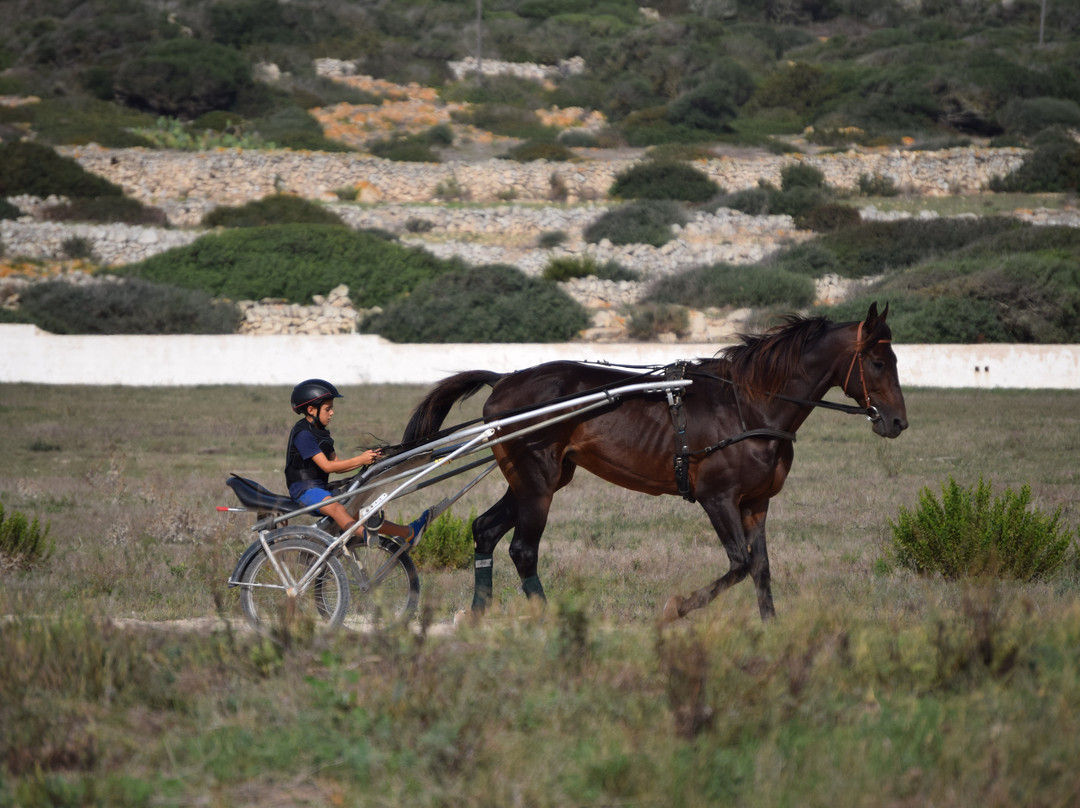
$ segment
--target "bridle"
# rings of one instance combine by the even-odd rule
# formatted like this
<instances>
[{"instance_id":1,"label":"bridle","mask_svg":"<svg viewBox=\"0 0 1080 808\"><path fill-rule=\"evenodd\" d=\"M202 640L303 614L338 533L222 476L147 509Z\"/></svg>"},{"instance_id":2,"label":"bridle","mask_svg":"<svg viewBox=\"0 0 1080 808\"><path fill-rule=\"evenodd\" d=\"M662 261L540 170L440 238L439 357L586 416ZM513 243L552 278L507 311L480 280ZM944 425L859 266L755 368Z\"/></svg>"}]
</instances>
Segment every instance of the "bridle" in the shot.
<instances>
[{"instance_id":1,"label":"bridle","mask_svg":"<svg viewBox=\"0 0 1080 808\"><path fill-rule=\"evenodd\" d=\"M857 331L855 349L842 389L846 395L856 400L856 397L847 392L847 388L856 364L858 365L860 381L867 418L872 422L880 421L882 417L876 407L871 404L870 395L865 382L864 363L864 354L866 347L863 341L863 322L859 321ZM877 343L891 343L891 339L879 339Z\"/></svg>"}]
</instances>

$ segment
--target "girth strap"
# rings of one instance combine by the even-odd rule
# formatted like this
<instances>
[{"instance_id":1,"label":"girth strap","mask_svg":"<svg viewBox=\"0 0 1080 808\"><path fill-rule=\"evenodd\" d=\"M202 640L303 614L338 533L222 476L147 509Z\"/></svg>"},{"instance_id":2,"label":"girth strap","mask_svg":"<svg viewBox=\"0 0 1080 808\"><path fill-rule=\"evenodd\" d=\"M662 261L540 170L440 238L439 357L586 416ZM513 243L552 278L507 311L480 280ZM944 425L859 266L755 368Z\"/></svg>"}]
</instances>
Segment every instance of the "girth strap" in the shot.
<instances>
[{"instance_id":1,"label":"girth strap","mask_svg":"<svg viewBox=\"0 0 1080 808\"><path fill-rule=\"evenodd\" d=\"M695 497L691 491L689 477L689 458L691 454L686 441L686 418L682 408L683 388L668 388L666 392L670 413L675 431L676 443L673 463L675 480L678 492L686 501L695 502ZM665 368L665 379L669 381L680 380L684 378L687 362L679 361Z\"/></svg>"}]
</instances>

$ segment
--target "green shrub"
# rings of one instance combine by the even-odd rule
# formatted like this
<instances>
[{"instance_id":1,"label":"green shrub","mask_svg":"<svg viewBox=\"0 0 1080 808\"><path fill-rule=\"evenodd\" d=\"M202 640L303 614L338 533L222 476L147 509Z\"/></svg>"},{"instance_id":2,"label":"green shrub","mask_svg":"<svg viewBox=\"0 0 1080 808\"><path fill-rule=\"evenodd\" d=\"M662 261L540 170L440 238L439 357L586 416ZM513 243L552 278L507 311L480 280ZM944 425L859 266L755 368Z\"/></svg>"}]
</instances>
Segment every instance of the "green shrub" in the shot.
<instances>
[{"instance_id":1,"label":"green shrub","mask_svg":"<svg viewBox=\"0 0 1080 808\"><path fill-rule=\"evenodd\" d=\"M528 162L542 160L557 162L573 161L578 159L577 155L567 147L557 142L528 142L511 148L508 153L510 159L520 162Z\"/></svg>"},{"instance_id":2,"label":"green shrub","mask_svg":"<svg viewBox=\"0 0 1080 808\"><path fill-rule=\"evenodd\" d=\"M570 129L561 133L558 139L561 144L569 148L594 148L598 146L598 138L594 133L581 129Z\"/></svg>"},{"instance_id":3,"label":"green shrub","mask_svg":"<svg viewBox=\"0 0 1080 808\"><path fill-rule=\"evenodd\" d=\"M272 143L279 147L288 149L333 152L346 152L355 150L346 144L326 138L320 124L307 110L292 102L271 101L271 111L251 120L250 124L264 140Z\"/></svg>"},{"instance_id":4,"label":"green shrub","mask_svg":"<svg viewBox=\"0 0 1080 808\"><path fill-rule=\"evenodd\" d=\"M114 88L117 96L130 106L168 116L193 118L211 110L232 108L243 86L252 84L251 67L238 51L221 45L192 38L176 38L151 45L145 55L125 62L117 72Z\"/></svg>"},{"instance_id":5,"label":"green shrub","mask_svg":"<svg viewBox=\"0 0 1080 808\"><path fill-rule=\"evenodd\" d=\"M699 170L682 162L656 161L646 161L635 165L617 176L609 191L610 196L621 199L678 200L689 202L703 202L722 192L718 185Z\"/></svg>"},{"instance_id":6,"label":"green shrub","mask_svg":"<svg viewBox=\"0 0 1080 808\"><path fill-rule=\"evenodd\" d=\"M907 341L929 344L966 344L986 342L1008 342L1013 341L999 314L998 307L991 301L948 295L934 295L913 300L905 313L903 329Z\"/></svg>"},{"instance_id":7,"label":"green shrub","mask_svg":"<svg viewBox=\"0 0 1080 808\"><path fill-rule=\"evenodd\" d=\"M52 194L76 198L87 198L113 196L120 197L124 195L120 187L84 170L75 160L59 155L50 147L27 141L0 142L0 198L25 194L44 198Z\"/></svg>"},{"instance_id":8,"label":"green shrub","mask_svg":"<svg viewBox=\"0 0 1080 808\"><path fill-rule=\"evenodd\" d=\"M812 111L835 91L831 81L823 67L800 62L786 64L764 78L759 84L754 96L755 105L766 108L775 107L791 109L800 115L806 115Z\"/></svg>"},{"instance_id":9,"label":"green shrub","mask_svg":"<svg viewBox=\"0 0 1080 808\"><path fill-rule=\"evenodd\" d=\"M972 245L983 239L998 236L1004 232L1026 228L1022 223L994 218L938 218L928 220L910 219L893 222L867 222L859 226L824 234L810 244L798 245L775 259L777 263L794 272L807 272L818 278L825 270L847 278L860 278L884 273L888 270L910 266L924 260Z\"/></svg>"},{"instance_id":10,"label":"green shrub","mask_svg":"<svg viewBox=\"0 0 1080 808\"><path fill-rule=\"evenodd\" d=\"M689 316L686 308L678 305L650 302L633 307L628 324L628 334L634 340L652 340L661 334L673 334L677 337L685 336L689 329Z\"/></svg>"},{"instance_id":11,"label":"green shrub","mask_svg":"<svg viewBox=\"0 0 1080 808\"><path fill-rule=\"evenodd\" d=\"M711 82L694 89L682 95L668 107L668 121L675 126L683 126L716 134L731 131L731 124L738 115L738 105L735 100L732 88L721 82Z\"/></svg>"},{"instance_id":12,"label":"green shrub","mask_svg":"<svg viewBox=\"0 0 1080 808\"><path fill-rule=\"evenodd\" d=\"M24 569L48 560L55 550L55 542L49 538L50 526L47 522L43 531L36 516L29 522L23 513L16 511L5 517L5 507L0 502L0 573L9 567Z\"/></svg>"},{"instance_id":13,"label":"green shrub","mask_svg":"<svg viewBox=\"0 0 1080 808\"><path fill-rule=\"evenodd\" d=\"M794 217L794 224L801 229L812 230L816 232L833 232L844 228L858 226L861 222L861 215L857 209L848 205L832 202L826 202Z\"/></svg>"},{"instance_id":14,"label":"green shrub","mask_svg":"<svg viewBox=\"0 0 1080 808\"><path fill-rule=\"evenodd\" d=\"M561 230L555 231L546 231L539 236L537 242L538 247L544 249L551 249L564 243L567 239L567 234Z\"/></svg>"},{"instance_id":15,"label":"green shrub","mask_svg":"<svg viewBox=\"0 0 1080 808\"><path fill-rule=\"evenodd\" d=\"M145 206L138 200L122 196L101 196L103 197L74 198L65 203L45 208L41 215L43 219L54 221L74 221L107 223L111 222L160 227L168 227L169 223L166 214L159 208Z\"/></svg>"},{"instance_id":16,"label":"green shrub","mask_svg":"<svg viewBox=\"0 0 1080 808\"><path fill-rule=\"evenodd\" d=\"M554 141L559 133L556 128L543 125L534 110L503 104L479 104L468 113L462 112L453 112L453 117L460 122L469 123L481 129L501 135L542 142Z\"/></svg>"},{"instance_id":17,"label":"green shrub","mask_svg":"<svg viewBox=\"0 0 1080 808\"><path fill-rule=\"evenodd\" d=\"M648 298L658 303L679 304L695 308L736 306L803 308L814 301L815 287L813 280L774 266L739 266L724 264L716 264L711 266L695 268L661 279L649 289Z\"/></svg>"},{"instance_id":18,"label":"green shrub","mask_svg":"<svg viewBox=\"0 0 1080 808\"><path fill-rule=\"evenodd\" d=\"M98 283L77 285L62 281L45 281L28 286L21 295L20 309L22 314L43 330L58 334L227 334L235 332L240 320L240 313L234 305L213 300L204 292L173 287L132 278L119 283Z\"/></svg>"},{"instance_id":19,"label":"green shrub","mask_svg":"<svg viewBox=\"0 0 1080 808\"><path fill-rule=\"evenodd\" d=\"M781 190L787 192L797 188L825 189L826 185L824 173L815 167L804 163L796 162L784 166L781 170Z\"/></svg>"},{"instance_id":20,"label":"green shrub","mask_svg":"<svg viewBox=\"0 0 1080 808\"><path fill-rule=\"evenodd\" d=\"M356 232L344 227L328 225L287 224L264 227L239 228L206 235L190 245L167 251L138 263L114 268L113 272L204 291L216 298L243 299L282 298L295 303L310 303L314 294L323 295L341 283L349 286L353 302L360 307L383 305L422 282L461 266L460 262L441 260L420 249L408 249L370 232Z\"/></svg>"},{"instance_id":21,"label":"green shrub","mask_svg":"<svg viewBox=\"0 0 1080 808\"><path fill-rule=\"evenodd\" d=\"M859 176L858 181L859 192L865 196L893 197L899 195L899 190L891 177L885 176L878 174L871 175L864 173Z\"/></svg>"},{"instance_id":22,"label":"green shrub","mask_svg":"<svg viewBox=\"0 0 1080 808\"><path fill-rule=\"evenodd\" d=\"M1045 579L1062 567L1072 540L1060 523L1061 508L1048 517L1032 507L1030 486L1025 485L1018 494L1010 489L999 497L992 497L992 487L981 479L975 489L962 489L950 475L939 501L927 487L921 490L917 510L901 509L896 522L891 522L893 551L898 564L921 573L939 574L948 579L991 574L999 577L1024 581Z\"/></svg>"},{"instance_id":23,"label":"green shrub","mask_svg":"<svg viewBox=\"0 0 1080 808\"><path fill-rule=\"evenodd\" d=\"M202 219L202 225L206 227L223 227L230 228L253 227L288 224L319 224L345 226L339 216L326 208L303 198L282 194L275 194L238 206L220 206L208 212Z\"/></svg>"},{"instance_id":24,"label":"green shrub","mask_svg":"<svg viewBox=\"0 0 1080 808\"><path fill-rule=\"evenodd\" d=\"M407 232L417 234L429 232L435 228L435 224L430 220L417 217L409 217L405 222L404 227Z\"/></svg>"},{"instance_id":25,"label":"green shrub","mask_svg":"<svg viewBox=\"0 0 1080 808\"><path fill-rule=\"evenodd\" d=\"M132 130L152 125L153 119L150 115L78 93L68 95L44 97L40 103L18 107L6 112L0 107L0 121L9 120L23 121L36 135L34 142L40 145L69 145L94 143L107 148L148 147L152 144ZM25 135L19 131L15 136L6 138L17 141Z\"/></svg>"},{"instance_id":26,"label":"green shrub","mask_svg":"<svg viewBox=\"0 0 1080 808\"><path fill-rule=\"evenodd\" d=\"M410 554L420 569L439 569L460 570L469 569L472 565L474 554L474 547L471 526L477 515L475 507L466 520L455 516L451 510L445 512L432 522L425 532L420 543Z\"/></svg>"},{"instance_id":27,"label":"green shrub","mask_svg":"<svg viewBox=\"0 0 1080 808\"><path fill-rule=\"evenodd\" d=\"M599 266L591 255L586 255L581 257L567 256L560 257L550 260L544 269L542 275L543 279L558 282L564 282L572 279L593 276L601 279L618 281L627 280L634 280L638 279L638 274L611 260Z\"/></svg>"},{"instance_id":28,"label":"green shrub","mask_svg":"<svg viewBox=\"0 0 1080 808\"><path fill-rule=\"evenodd\" d=\"M756 188L742 190L720 196L711 207L725 207L754 216L768 215L771 210L773 197L780 193L777 189L765 183Z\"/></svg>"},{"instance_id":29,"label":"green shrub","mask_svg":"<svg viewBox=\"0 0 1080 808\"><path fill-rule=\"evenodd\" d=\"M61 245L62 251L67 258L72 259L90 259L93 254L93 244L89 239L79 236L73 236L63 241Z\"/></svg>"},{"instance_id":30,"label":"green shrub","mask_svg":"<svg viewBox=\"0 0 1080 808\"><path fill-rule=\"evenodd\" d=\"M380 335L395 342L434 343L449 342L563 342L573 338L588 325L589 319L584 309L552 283L528 277L515 268L501 265L462 269L419 285L407 296L395 300L385 306L383 313L371 316L364 321L363 330Z\"/></svg>"},{"instance_id":31,"label":"green shrub","mask_svg":"<svg viewBox=\"0 0 1080 808\"><path fill-rule=\"evenodd\" d=\"M275 0L233 0L227 3L215 3L209 7L210 25L216 41L234 48L238 48L256 43L275 43L290 44L302 41L303 34L292 21L286 18L283 5Z\"/></svg>"},{"instance_id":32,"label":"green shrub","mask_svg":"<svg viewBox=\"0 0 1080 808\"><path fill-rule=\"evenodd\" d=\"M243 117L234 112L219 110L213 110L202 115L191 122L191 129L198 131L210 130L215 132L226 133L230 132L235 133L242 130L246 123Z\"/></svg>"},{"instance_id":33,"label":"green shrub","mask_svg":"<svg viewBox=\"0 0 1080 808\"><path fill-rule=\"evenodd\" d=\"M11 203L6 199L0 197L0 219L18 219L22 214L21 210L15 205Z\"/></svg>"},{"instance_id":34,"label":"green shrub","mask_svg":"<svg viewBox=\"0 0 1080 808\"><path fill-rule=\"evenodd\" d=\"M399 162L412 162L435 163L441 162L439 155L433 151L428 141L422 138L414 136L396 136L389 139L378 139L367 144L367 149L372 154L383 159Z\"/></svg>"},{"instance_id":35,"label":"green shrub","mask_svg":"<svg viewBox=\"0 0 1080 808\"><path fill-rule=\"evenodd\" d=\"M1040 97L1038 98L1015 98L1006 103L1001 112L1000 117L1007 130L1031 136L1051 127L1080 128L1080 107L1074 99Z\"/></svg>"},{"instance_id":36,"label":"green shrub","mask_svg":"<svg viewBox=\"0 0 1080 808\"><path fill-rule=\"evenodd\" d=\"M674 201L646 199L618 206L607 211L585 229L584 236L589 243L597 243L605 239L616 245L639 244L649 244L657 248L674 238L671 224L686 224L686 217L680 205Z\"/></svg>"},{"instance_id":37,"label":"green shrub","mask_svg":"<svg viewBox=\"0 0 1080 808\"><path fill-rule=\"evenodd\" d=\"M1080 190L1080 144L1070 140L1057 140L1039 146L1027 155L1020 166L1004 177L996 176L989 181L990 190L997 192L1024 192L1028 193L1073 192Z\"/></svg>"}]
</instances>

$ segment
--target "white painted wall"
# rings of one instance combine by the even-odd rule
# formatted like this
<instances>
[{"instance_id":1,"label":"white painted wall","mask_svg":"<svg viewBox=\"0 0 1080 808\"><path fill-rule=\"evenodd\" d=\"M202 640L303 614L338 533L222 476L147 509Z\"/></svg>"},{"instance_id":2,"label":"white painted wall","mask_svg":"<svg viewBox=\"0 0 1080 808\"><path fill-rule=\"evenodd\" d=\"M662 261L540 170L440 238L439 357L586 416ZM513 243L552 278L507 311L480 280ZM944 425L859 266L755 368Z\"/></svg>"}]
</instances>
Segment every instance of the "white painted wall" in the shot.
<instances>
[{"instance_id":1,"label":"white painted wall","mask_svg":"<svg viewBox=\"0 0 1080 808\"><path fill-rule=\"evenodd\" d=\"M307 377L322 377L344 386L372 383L431 384L457 371L473 369L509 371L556 359L609 361L614 364L664 364L678 359L710 356L722 346L703 344L609 343L400 345L369 335L312 336L57 336L28 325L0 325L0 383L25 382L55 384L180 386L226 384L290 386ZM1080 345L895 345L901 383L906 387L1021 388L1080 389Z\"/></svg>"}]
</instances>

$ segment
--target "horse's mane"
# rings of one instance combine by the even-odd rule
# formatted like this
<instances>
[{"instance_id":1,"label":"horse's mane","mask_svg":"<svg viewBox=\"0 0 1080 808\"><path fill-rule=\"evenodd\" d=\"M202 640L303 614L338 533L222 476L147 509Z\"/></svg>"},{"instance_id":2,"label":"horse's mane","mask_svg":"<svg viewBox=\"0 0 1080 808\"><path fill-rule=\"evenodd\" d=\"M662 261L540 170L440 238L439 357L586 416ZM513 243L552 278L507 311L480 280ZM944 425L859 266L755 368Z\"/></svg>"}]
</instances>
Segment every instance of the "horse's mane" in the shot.
<instances>
[{"instance_id":1,"label":"horse's mane","mask_svg":"<svg viewBox=\"0 0 1080 808\"><path fill-rule=\"evenodd\" d=\"M808 346L817 341L834 324L825 317L806 317L792 314L784 317L784 323L759 334L739 334L740 343L724 349L712 364L711 371L738 385L750 399L765 399L777 393L792 376Z\"/></svg>"}]
</instances>

